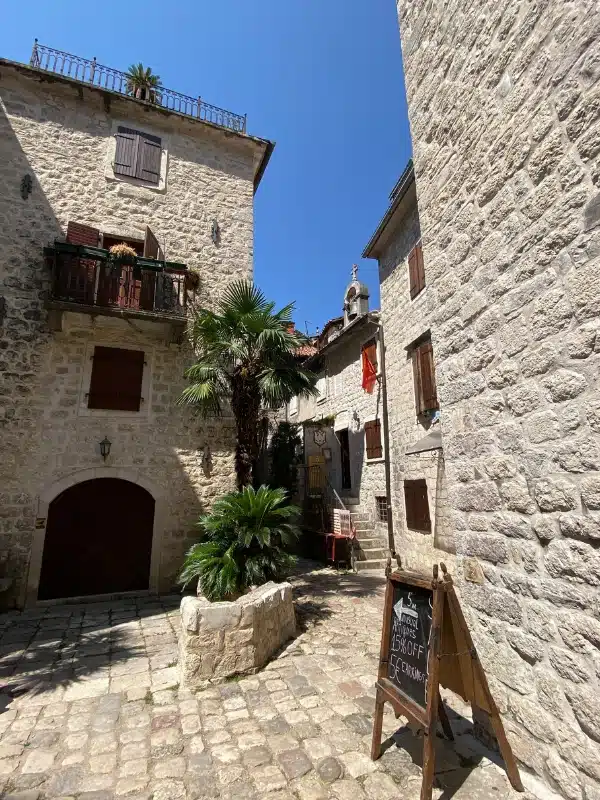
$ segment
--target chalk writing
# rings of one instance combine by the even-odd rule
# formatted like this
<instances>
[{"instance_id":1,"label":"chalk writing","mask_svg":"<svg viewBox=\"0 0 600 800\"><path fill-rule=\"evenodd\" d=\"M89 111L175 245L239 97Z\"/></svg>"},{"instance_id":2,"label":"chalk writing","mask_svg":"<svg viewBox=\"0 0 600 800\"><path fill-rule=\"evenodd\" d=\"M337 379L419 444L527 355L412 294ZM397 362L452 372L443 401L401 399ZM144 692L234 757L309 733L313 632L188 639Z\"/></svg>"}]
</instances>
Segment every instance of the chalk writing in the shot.
<instances>
[{"instance_id":1,"label":"chalk writing","mask_svg":"<svg viewBox=\"0 0 600 800\"><path fill-rule=\"evenodd\" d=\"M393 610L388 659L388 678L392 681L407 695L422 707L426 707L426 689L428 666L428 648L431 629L431 609L432 591L401 584L394 584Z\"/></svg>"}]
</instances>

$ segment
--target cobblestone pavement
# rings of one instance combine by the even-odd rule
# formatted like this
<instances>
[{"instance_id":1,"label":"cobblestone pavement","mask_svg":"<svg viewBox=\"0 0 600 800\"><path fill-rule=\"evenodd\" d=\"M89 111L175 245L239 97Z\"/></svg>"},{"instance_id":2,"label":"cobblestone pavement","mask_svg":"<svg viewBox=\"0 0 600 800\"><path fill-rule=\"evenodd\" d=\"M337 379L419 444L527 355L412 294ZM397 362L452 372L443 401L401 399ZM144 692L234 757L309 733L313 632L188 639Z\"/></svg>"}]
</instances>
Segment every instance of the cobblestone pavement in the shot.
<instances>
[{"instance_id":1,"label":"cobblestone pavement","mask_svg":"<svg viewBox=\"0 0 600 800\"><path fill-rule=\"evenodd\" d=\"M178 687L176 663L179 596L49 608L4 616L1 621L0 660L4 686L0 698L0 796L25 800L77 797L98 800L119 797L150 800L209 799L332 800L417 800L420 792L420 741L389 712L385 718L386 751L378 762L370 761L371 725L384 584L380 576L338 574L328 569L300 574L294 579L300 635L261 673L193 694ZM512 792L503 773L467 733L461 733L452 749L440 740L436 798L525 798ZM452 716L458 733L467 727L464 718Z\"/></svg>"}]
</instances>

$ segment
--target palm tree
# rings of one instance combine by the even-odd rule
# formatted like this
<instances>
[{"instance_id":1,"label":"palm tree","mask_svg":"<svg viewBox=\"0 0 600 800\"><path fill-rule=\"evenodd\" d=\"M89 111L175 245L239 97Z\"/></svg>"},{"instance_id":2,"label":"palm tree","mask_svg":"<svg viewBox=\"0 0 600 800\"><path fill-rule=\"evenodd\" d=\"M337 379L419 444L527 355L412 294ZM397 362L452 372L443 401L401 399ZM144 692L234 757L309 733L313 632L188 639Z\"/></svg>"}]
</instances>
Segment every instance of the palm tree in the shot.
<instances>
[{"instance_id":1,"label":"palm tree","mask_svg":"<svg viewBox=\"0 0 600 800\"><path fill-rule=\"evenodd\" d=\"M184 587L198 578L203 595L211 601L235 599L251 586L260 586L270 580L280 580L288 574L297 559L287 551L300 533L295 524L300 509L287 504L287 493L283 488L272 489L262 485L256 492L252 486L246 486L242 491L229 493L215 501L211 513L201 517L198 523L203 539L188 550L179 581Z\"/></svg>"},{"instance_id":2,"label":"palm tree","mask_svg":"<svg viewBox=\"0 0 600 800\"><path fill-rule=\"evenodd\" d=\"M267 301L263 293L251 283L241 280L232 283L227 289L216 312L203 309L196 313L190 325L191 341L198 361L184 372L190 383L182 393L179 402L196 405L205 416L219 416L224 402L229 402L235 419L237 439L235 465L237 483L239 490L252 483L254 466L259 453L259 422L261 410L278 409L296 395L316 395L316 375L301 365L296 356L297 348L306 342L306 338L293 328L291 314L295 304L290 304L275 313L275 303Z\"/></svg>"},{"instance_id":3,"label":"palm tree","mask_svg":"<svg viewBox=\"0 0 600 800\"><path fill-rule=\"evenodd\" d=\"M126 90L128 94L132 95L138 99L146 100L152 103L156 103L160 97L159 89L161 88L160 76L153 74L151 68L145 68L141 62L140 63L131 65L126 74L127 79Z\"/></svg>"}]
</instances>

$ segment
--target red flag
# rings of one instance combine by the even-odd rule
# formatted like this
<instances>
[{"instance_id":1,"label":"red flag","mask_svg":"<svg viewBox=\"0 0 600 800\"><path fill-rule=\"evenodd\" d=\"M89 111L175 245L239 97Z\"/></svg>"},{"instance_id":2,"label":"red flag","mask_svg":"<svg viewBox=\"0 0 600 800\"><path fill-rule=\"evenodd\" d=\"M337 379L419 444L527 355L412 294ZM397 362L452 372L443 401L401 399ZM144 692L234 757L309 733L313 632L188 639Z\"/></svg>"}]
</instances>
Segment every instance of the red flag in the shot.
<instances>
[{"instance_id":1,"label":"red flag","mask_svg":"<svg viewBox=\"0 0 600 800\"><path fill-rule=\"evenodd\" d=\"M366 347L362 352L362 387L367 393L372 394L377 378L377 376L375 368L368 356Z\"/></svg>"}]
</instances>

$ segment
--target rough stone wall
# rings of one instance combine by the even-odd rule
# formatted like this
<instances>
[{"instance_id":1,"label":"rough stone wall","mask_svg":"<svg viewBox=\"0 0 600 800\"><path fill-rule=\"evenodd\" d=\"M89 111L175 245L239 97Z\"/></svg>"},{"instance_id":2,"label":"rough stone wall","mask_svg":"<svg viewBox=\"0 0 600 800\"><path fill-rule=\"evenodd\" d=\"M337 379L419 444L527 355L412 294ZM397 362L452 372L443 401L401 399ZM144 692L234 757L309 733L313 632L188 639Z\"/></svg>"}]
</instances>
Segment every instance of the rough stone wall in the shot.
<instances>
[{"instance_id":1,"label":"rough stone wall","mask_svg":"<svg viewBox=\"0 0 600 800\"><path fill-rule=\"evenodd\" d=\"M232 426L217 421L206 425L174 404L183 386L182 372L191 355L186 348L169 347L161 325L72 314L64 333L51 333L44 304L49 290L49 273L43 261L42 248L65 235L68 220L89 224L117 235L142 237L147 224L157 236L169 260L180 261L201 271L201 301L212 304L231 279L252 275L252 185L257 147L234 136L169 115L144 109L129 101L113 98L108 110L99 94L79 86L68 86L50 79L43 82L3 64L0 79L0 423L0 554L9 556L8 573L16 577L16 598L22 602L40 493L78 470L105 467L96 444L107 434L113 445L106 465L132 468L163 492L165 507L159 586L166 590L173 582L195 518L216 494L233 487ZM146 414L100 418L79 414L86 341L94 342L141 346L152 355L150 408ZM168 149L167 185L164 193L104 176L113 120L124 120L132 127L159 133ZM214 455L211 471L204 472L199 451L209 441ZM33 191L24 200L19 187L26 173L33 179ZM210 236L212 218L218 220L222 239L216 246Z\"/></svg>"},{"instance_id":2,"label":"rough stone wall","mask_svg":"<svg viewBox=\"0 0 600 800\"><path fill-rule=\"evenodd\" d=\"M600 411L598 385L600 358L600 111L599 98L600 32L597 3L590 0L531 2L409 2L398 3L433 334L450 502L461 565L460 592L518 758L567 798L600 798L600 608L597 601L600 582Z\"/></svg>"},{"instance_id":3,"label":"rough stone wall","mask_svg":"<svg viewBox=\"0 0 600 800\"><path fill-rule=\"evenodd\" d=\"M430 297L427 287L415 298L411 300L408 273L408 255L421 238L414 184L408 191L407 211L389 223L390 232L379 257L379 269L381 292L381 310L385 336L389 431L391 456L392 509L396 547L407 569L431 570L432 564L444 560L450 567L455 546L454 537L447 511L447 492L444 463L441 454L437 451L415 455L405 455L406 450L427 434L429 430L417 416L414 389L413 365L407 347L430 329ZM428 533L408 529L406 522L404 491L404 480L425 479L427 483L432 532Z\"/></svg>"},{"instance_id":4,"label":"rough stone wall","mask_svg":"<svg viewBox=\"0 0 600 800\"><path fill-rule=\"evenodd\" d=\"M291 422L304 422L325 417L335 416L334 426L336 431L347 427L349 432L350 462L352 481L352 491L341 490L341 466L339 442L333 430L329 430L326 446L332 448L332 459L327 466L329 478L335 489L345 495L352 495L360 499L362 509L375 521L376 514L375 495L385 496L385 472L383 460L366 460L364 425L365 421L381 418L381 396L379 383L370 395L362 389L361 345L377 335L377 328L372 322L358 327L356 331L343 333L340 341L329 351L323 354L325 365L323 372L327 377L328 392L325 399L299 398L298 414L289 417ZM305 455L308 464L308 456L321 453L321 448L314 444L310 430L306 442Z\"/></svg>"}]
</instances>

